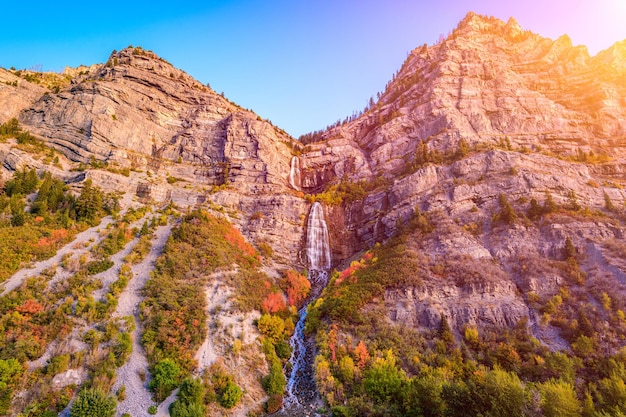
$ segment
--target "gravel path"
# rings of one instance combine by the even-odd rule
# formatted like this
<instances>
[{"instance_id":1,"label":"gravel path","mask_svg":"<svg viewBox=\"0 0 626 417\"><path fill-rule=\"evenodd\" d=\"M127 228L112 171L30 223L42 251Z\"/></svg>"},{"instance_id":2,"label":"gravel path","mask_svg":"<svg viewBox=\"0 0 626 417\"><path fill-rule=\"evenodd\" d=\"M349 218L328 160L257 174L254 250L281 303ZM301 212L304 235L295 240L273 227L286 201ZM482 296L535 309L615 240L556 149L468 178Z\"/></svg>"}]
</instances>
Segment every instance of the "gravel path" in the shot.
<instances>
[{"instance_id":1,"label":"gravel path","mask_svg":"<svg viewBox=\"0 0 626 417\"><path fill-rule=\"evenodd\" d=\"M64 255L69 254L74 254L86 252L94 245L105 237L100 235L100 231L106 228L113 220L110 216L103 218L100 224L90 228L76 235L73 241L69 243L57 251L56 255L46 260L35 263L32 268L24 268L15 273L11 278L4 282L4 288L1 295L4 295L20 286L25 279L40 275L43 271L57 265L57 275L59 272L59 266ZM93 238L93 243L88 243Z\"/></svg>"},{"instance_id":2,"label":"gravel path","mask_svg":"<svg viewBox=\"0 0 626 417\"><path fill-rule=\"evenodd\" d=\"M141 292L153 269L156 259L162 252L168 237L171 233L172 225L166 225L156 229L150 252L142 262L132 267L133 277L126 288L119 297L117 309L114 314L115 317L131 316L135 317L136 329L132 334L133 350L127 363L118 369L116 382L113 388L114 393L124 384L126 390L126 399L118 404L116 416L128 413L133 417L149 416L148 407L154 404L150 393L147 388L148 364L144 349L141 345L141 337L143 330L139 316L139 305L143 299ZM143 381L140 375L146 376ZM165 416L170 414L158 414Z\"/></svg>"}]
</instances>

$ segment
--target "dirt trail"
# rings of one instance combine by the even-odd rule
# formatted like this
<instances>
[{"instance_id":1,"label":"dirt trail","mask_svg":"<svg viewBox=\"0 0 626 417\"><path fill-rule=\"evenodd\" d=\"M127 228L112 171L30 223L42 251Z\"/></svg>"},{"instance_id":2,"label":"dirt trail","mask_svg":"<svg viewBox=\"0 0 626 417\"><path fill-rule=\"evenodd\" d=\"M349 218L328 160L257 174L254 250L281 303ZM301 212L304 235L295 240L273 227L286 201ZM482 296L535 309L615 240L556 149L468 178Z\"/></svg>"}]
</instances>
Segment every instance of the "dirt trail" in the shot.
<instances>
[{"instance_id":1,"label":"dirt trail","mask_svg":"<svg viewBox=\"0 0 626 417\"><path fill-rule=\"evenodd\" d=\"M141 341L143 330L139 316L139 305L143 299L141 292L145 284L150 277L150 273L154 268L155 261L162 252L168 237L171 233L172 225L166 225L156 229L150 252L142 262L132 267L133 277L126 288L119 297L118 305L113 317L133 316L136 324L136 329L132 334L133 350L127 363L118 369L116 382L113 388L114 393L123 385L126 390L126 399L118 404L117 413L118 417L127 412L133 417L148 416L148 406L155 404L147 387L148 379L148 362Z\"/></svg>"},{"instance_id":2,"label":"dirt trail","mask_svg":"<svg viewBox=\"0 0 626 417\"><path fill-rule=\"evenodd\" d=\"M110 215L103 218L100 224L90 228L76 235L73 241L69 243L57 251L56 255L46 260L35 263L32 268L24 268L15 273L11 278L4 282L4 288L1 294L2 296L20 286L25 279L40 275L43 271L57 265L57 275L61 272L59 266L64 255L68 254L79 255L85 253L94 245L105 237L100 235L100 231L105 229L113 220ZM89 242L93 239L93 243Z\"/></svg>"}]
</instances>

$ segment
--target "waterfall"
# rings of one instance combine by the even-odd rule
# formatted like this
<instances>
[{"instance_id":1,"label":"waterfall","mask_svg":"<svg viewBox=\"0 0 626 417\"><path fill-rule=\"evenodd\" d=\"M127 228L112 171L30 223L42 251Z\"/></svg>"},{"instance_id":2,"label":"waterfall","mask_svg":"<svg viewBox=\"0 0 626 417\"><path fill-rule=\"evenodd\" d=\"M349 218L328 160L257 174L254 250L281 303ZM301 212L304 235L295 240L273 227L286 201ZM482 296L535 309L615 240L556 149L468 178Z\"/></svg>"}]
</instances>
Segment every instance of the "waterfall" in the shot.
<instances>
[{"instance_id":1,"label":"waterfall","mask_svg":"<svg viewBox=\"0 0 626 417\"><path fill-rule=\"evenodd\" d=\"M301 191L301 179L300 162L298 156L293 156L291 160L290 167L289 179L289 183L294 190Z\"/></svg>"},{"instance_id":2,"label":"waterfall","mask_svg":"<svg viewBox=\"0 0 626 417\"><path fill-rule=\"evenodd\" d=\"M317 416L316 409L323 404L317 392L313 367L315 355L314 341L305 337L304 330L308 305L319 297L328 280L328 273L331 267L331 261L328 230L324 217L323 209L320 203L316 202L311 207L308 223L306 246L309 269L309 279L312 283L311 292L305 304L299 312L300 317L295 327L294 333L290 340L292 351L290 361L292 365L291 372L287 383L285 400L283 410L277 415L282 416L304 415L309 416Z\"/></svg>"},{"instance_id":3,"label":"waterfall","mask_svg":"<svg viewBox=\"0 0 626 417\"><path fill-rule=\"evenodd\" d=\"M309 266L309 271L328 271L331 267L331 262L329 242L328 231L327 225L324 218L323 208L319 202L315 202L312 206L309 216L307 235L307 245L306 247Z\"/></svg>"}]
</instances>

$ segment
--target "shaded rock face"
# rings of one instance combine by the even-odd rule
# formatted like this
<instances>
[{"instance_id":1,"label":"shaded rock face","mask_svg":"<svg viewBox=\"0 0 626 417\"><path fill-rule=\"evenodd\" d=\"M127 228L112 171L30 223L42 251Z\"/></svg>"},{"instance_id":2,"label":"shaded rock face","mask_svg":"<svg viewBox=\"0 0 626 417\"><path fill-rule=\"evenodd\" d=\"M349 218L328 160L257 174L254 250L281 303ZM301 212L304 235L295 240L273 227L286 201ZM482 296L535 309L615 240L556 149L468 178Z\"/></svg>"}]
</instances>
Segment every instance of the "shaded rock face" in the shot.
<instances>
[{"instance_id":1,"label":"shaded rock face","mask_svg":"<svg viewBox=\"0 0 626 417\"><path fill-rule=\"evenodd\" d=\"M505 282L475 285L463 287L451 286L430 286L422 289L408 288L387 292L385 296L385 303L392 321L413 327L423 327L435 329L439 326L443 313L452 328L459 330L468 325L493 328L510 328L515 326L520 320L529 318L528 308L522 298L517 295L515 285L511 282Z\"/></svg>"}]
</instances>

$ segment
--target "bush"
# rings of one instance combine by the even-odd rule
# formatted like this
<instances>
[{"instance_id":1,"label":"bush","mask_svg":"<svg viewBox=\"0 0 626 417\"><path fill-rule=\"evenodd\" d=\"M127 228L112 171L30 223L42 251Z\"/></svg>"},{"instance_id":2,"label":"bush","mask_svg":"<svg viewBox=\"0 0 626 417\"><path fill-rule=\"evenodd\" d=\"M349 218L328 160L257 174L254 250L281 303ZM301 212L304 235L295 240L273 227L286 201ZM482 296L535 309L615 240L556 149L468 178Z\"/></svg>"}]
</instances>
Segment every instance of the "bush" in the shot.
<instances>
[{"instance_id":1,"label":"bush","mask_svg":"<svg viewBox=\"0 0 626 417\"><path fill-rule=\"evenodd\" d=\"M280 394L274 394L269 397L267 404L267 411L270 415L271 414L275 413L281 409L283 404L283 396Z\"/></svg>"},{"instance_id":2,"label":"bush","mask_svg":"<svg viewBox=\"0 0 626 417\"><path fill-rule=\"evenodd\" d=\"M80 391L71 407L70 416L73 417L113 417L116 409L116 400L112 397L107 396L105 393L95 388L88 388Z\"/></svg>"},{"instance_id":3,"label":"bush","mask_svg":"<svg viewBox=\"0 0 626 417\"><path fill-rule=\"evenodd\" d=\"M158 411L158 410L157 406L153 405L151 405L148 409L148 413L151 415L156 415Z\"/></svg>"},{"instance_id":4,"label":"bush","mask_svg":"<svg viewBox=\"0 0 626 417\"><path fill-rule=\"evenodd\" d=\"M263 380L263 386L267 393L271 395L275 394L282 395L285 389L286 385L286 380L283 374L281 363L277 359L272 361L270 368L270 373Z\"/></svg>"},{"instance_id":5,"label":"bush","mask_svg":"<svg viewBox=\"0 0 626 417\"><path fill-rule=\"evenodd\" d=\"M226 386L223 392L219 398L219 403L224 407L229 409L235 407L240 401L243 395L243 391L233 382L229 381Z\"/></svg>"},{"instance_id":6,"label":"bush","mask_svg":"<svg viewBox=\"0 0 626 417\"><path fill-rule=\"evenodd\" d=\"M87 264L87 270L89 275L95 275L99 273L103 272L111 268L114 264L114 262L108 258L101 260L92 261Z\"/></svg>"},{"instance_id":7,"label":"bush","mask_svg":"<svg viewBox=\"0 0 626 417\"><path fill-rule=\"evenodd\" d=\"M149 384L150 389L155 393L156 398L159 402L165 399L174 388L178 385L181 372L180 368L172 359L166 358L161 361L155 366L152 379Z\"/></svg>"}]
</instances>

